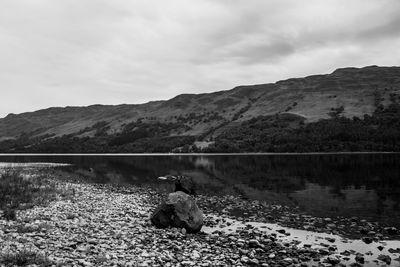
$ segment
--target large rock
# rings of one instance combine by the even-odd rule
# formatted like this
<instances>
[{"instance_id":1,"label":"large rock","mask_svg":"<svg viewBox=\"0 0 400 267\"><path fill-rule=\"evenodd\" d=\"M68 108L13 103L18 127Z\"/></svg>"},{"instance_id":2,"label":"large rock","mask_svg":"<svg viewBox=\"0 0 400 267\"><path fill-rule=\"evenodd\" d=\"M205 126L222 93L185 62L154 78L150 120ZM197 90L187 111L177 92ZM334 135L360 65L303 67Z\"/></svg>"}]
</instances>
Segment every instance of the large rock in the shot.
<instances>
[{"instance_id":1,"label":"large rock","mask_svg":"<svg viewBox=\"0 0 400 267\"><path fill-rule=\"evenodd\" d=\"M165 175L167 176L158 177L159 180L162 180L174 182L175 188L174 192L180 191L192 195L196 195L196 184L192 178L188 176L182 175Z\"/></svg>"},{"instance_id":2,"label":"large rock","mask_svg":"<svg viewBox=\"0 0 400 267\"><path fill-rule=\"evenodd\" d=\"M178 178L179 179L175 180L175 191L181 191L191 195L196 195L196 185L192 178L187 176L178 176Z\"/></svg>"},{"instance_id":3,"label":"large rock","mask_svg":"<svg viewBox=\"0 0 400 267\"><path fill-rule=\"evenodd\" d=\"M162 203L154 212L151 217L152 224L159 228L173 227L184 228L189 232L193 233L200 231L203 223L203 214L192 197L181 191L170 193L168 196L167 200Z\"/></svg>"}]
</instances>

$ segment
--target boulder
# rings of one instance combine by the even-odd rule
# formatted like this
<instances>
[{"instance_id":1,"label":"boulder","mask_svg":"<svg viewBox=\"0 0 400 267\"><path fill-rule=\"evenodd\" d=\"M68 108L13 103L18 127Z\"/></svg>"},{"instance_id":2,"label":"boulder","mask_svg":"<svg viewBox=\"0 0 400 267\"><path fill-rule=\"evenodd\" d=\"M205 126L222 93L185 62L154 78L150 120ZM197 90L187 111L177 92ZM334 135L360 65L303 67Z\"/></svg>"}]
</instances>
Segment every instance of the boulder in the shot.
<instances>
[{"instance_id":1,"label":"boulder","mask_svg":"<svg viewBox=\"0 0 400 267\"><path fill-rule=\"evenodd\" d=\"M182 175L167 175L165 176L161 176L157 178L158 180L163 181L169 181L174 183L175 187L174 191L177 192L177 191L181 191L187 194L194 195L196 194L196 184L192 178L188 176Z\"/></svg>"},{"instance_id":2,"label":"boulder","mask_svg":"<svg viewBox=\"0 0 400 267\"><path fill-rule=\"evenodd\" d=\"M180 191L181 191L187 194L194 195L196 194L196 185L192 178L187 176L178 176L178 177L175 181L175 192Z\"/></svg>"},{"instance_id":3,"label":"boulder","mask_svg":"<svg viewBox=\"0 0 400 267\"><path fill-rule=\"evenodd\" d=\"M185 228L188 232L192 233L200 231L203 224L203 214L192 197L185 193L181 191L177 191L169 194L167 199L156 208L151 217L152 224L159 228L176 227L181 228Z\"/></svg>"}]
</instances>

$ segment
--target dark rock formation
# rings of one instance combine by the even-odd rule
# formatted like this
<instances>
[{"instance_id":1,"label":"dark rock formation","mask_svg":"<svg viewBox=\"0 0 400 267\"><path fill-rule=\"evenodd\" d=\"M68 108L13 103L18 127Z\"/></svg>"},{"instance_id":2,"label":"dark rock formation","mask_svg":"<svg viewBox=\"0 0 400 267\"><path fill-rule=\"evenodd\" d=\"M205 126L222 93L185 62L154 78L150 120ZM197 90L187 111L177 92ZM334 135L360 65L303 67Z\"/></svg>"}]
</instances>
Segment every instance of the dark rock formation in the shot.
<instances>
[{"instance_id":1,"label":"dark rock formation","mask_svg":"<svg viewBox=\"0 0 400 267\"><path fill-rule=\"evenodd\" d=\"M175 182L175 192L180 191L184 192L191 195L196 195L196 185L192 178L187 176L178 176L178 178Z\"/></svg>"},{"instance_id":2,"label":"dark rock formation","mask_svg":"<svg viewBox=\"0 0 400 267\"><path fill-rule=\"evenodd\" d=\"M167 176L158 177L158 180L165 181L170 181L174 182L175 186L174 192L175 191L176 192L181 191L187 194L192 195L196 195L196 184L192 178L188 176L180 175L165 175Z\"/></svg>"},{"instance_id":3,"label":"dark rock formation","mask_svg":"<svg viewBox=\"0 0 400 267\"><path fill-rule=\"evenodd\" d=\"M151 217L152 224L159 228L173 227L184 228L189 232L192 233L200 231L203 224L203 215L201 211L198 207L195 201L192 197L181 191L180 191L169 194L167 200L162 203L154 212Z\"/></svg>"}]
</instances>

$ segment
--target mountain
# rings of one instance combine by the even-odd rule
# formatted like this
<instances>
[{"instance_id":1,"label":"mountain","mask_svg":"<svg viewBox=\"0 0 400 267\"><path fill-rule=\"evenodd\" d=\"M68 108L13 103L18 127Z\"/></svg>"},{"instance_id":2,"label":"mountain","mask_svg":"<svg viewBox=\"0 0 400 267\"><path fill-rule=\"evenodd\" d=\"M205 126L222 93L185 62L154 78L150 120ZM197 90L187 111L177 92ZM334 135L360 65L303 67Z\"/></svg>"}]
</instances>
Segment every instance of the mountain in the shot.
<instances>
[{"instance_id":1,"label":"mountain","mask_svg":"<svg viewBox=\"0 0 400 267\"><path fill-rule=\"evenodd\" d=\"M267 84L239 86L229 90L203 94L183 94L166 101L156 101L135 105L94 105L86 107L58 107L18 114L10 114L0 120L0 140L22 140L25 148L48 140L66 137L90 139L107 135L111 140L102 140L108 144L120 145L133 143L141 139L182 136L193 137L198 141L214 139L261 116L285 116L293 117L305 124L311 124L338 116L345 118L364 118L364 115L373 115L378 107L385 108L398 101L400 96L400 67L387 67L370 66L362 68L340 68L330 74L309 76L302 78L294 78Z\"/></svg>"}]
</instances>

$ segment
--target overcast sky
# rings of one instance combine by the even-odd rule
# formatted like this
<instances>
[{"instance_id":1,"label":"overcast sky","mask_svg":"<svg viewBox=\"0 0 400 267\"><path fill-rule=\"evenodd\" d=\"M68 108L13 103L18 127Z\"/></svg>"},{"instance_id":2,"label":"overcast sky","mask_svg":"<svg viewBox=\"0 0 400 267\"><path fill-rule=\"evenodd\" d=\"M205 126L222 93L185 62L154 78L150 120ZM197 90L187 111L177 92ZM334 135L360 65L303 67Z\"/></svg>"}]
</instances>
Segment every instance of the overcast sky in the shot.
<instances>
[{"instance_id":1,"label":"overcast sky","mask_svg":"<svg viewBox=\"0 0 400 267\"><path fill-rule=\"evenodd\" d=\"M198 93L229 89L238 85L274 82L281 79L331 72L338 67L376 65L400 65L400 0L274 0L106 0L0 0L0 116L55 106L102 104L141 103L153 100L167 99L182 93Z\"/></svg>"}]
</instances>

